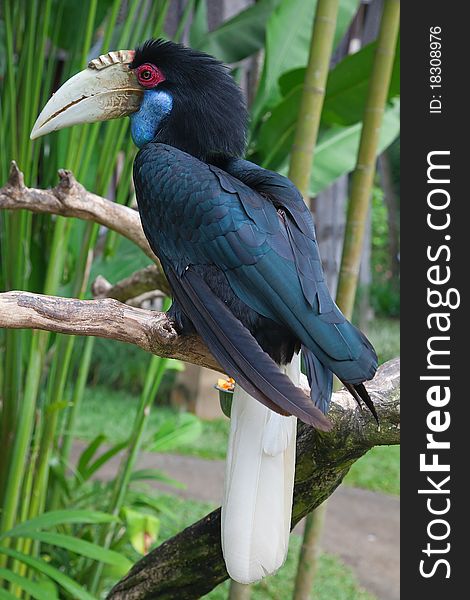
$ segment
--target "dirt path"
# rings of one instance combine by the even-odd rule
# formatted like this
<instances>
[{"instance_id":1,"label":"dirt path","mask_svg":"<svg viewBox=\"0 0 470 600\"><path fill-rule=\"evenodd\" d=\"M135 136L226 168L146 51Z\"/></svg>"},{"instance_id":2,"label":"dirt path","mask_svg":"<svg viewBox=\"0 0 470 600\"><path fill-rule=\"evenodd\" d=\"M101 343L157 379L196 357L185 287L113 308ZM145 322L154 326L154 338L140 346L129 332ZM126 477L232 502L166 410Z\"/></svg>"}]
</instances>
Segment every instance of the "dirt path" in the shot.
<instances>
[{"instance_id":1,"label":"dirt path","mask_svg":"<svg viewBox=\"0 0 470 600\"><path fill-rule=\"evenodd\" d=\"M363 587L375 595L380 600L399 600L399 499L396 497L341 485L329 499L328 508L322 543L325 551L339 556L347 564L352 567ZM159 468L169 476L186 485L184 490L175 489L156 482L151 482L158 489L180 495L185 498L215 503L220 503L223 490L224 462L207 460L186 456L166 454L142 453L138 462L138 468ZM98 473L99 479L108 479L116 474L117 460L107 463ZM74 446L74 457L77 457L83 446L78 444ZM299 523L293 533L301 533L303 523Z\"/></svg>"}]
</instances>

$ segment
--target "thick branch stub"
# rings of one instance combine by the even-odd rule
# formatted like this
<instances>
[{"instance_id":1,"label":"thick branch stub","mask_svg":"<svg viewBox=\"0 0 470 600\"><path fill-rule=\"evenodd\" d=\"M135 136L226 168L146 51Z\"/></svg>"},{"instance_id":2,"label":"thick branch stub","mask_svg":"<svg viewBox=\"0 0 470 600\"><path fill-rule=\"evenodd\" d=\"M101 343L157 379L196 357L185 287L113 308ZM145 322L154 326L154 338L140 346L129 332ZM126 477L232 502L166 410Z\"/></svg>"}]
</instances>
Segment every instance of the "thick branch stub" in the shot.
<instances>
[{"instance_id":1,"label":"thick branch stub","mask_svg":"<svg viewBox=\"0 0 470 600\"><path fill-rule=\"evenodd\" d=\"M24 182L24 178L23 174L19 169L17 165L16 161L12 161L10 167L9 175L7 184L14 189L20 191L25 188Z\"/></svg>"},{"instance_id":2,"label":"thick branch stub","mask_svg":"<svg viewBox=\"0 0 470 600\"><path fill-rule=\"evenodd\" d=\"M59 169L58 171L59 181L58 185L54 189L57 196L65 195L70 194L71 190L76 186L77 192L80 193L86 193L85 189L77 181L71 171L64 169Z\"/></svg>"},{"instance_id":3,"label":"thick branch stub","mask_svg":"<svg viewBox=\"0 0 470 600\"><path fill-rule=\"evenodd\" d=\"M380 431L369 411L361 410L347 392L341 391L333 395L330 417L333 423L333 430L328 433L321 433L302 423L298 427L296 469L292 526L328 498L340 483L354 462L376 444L399 444L399 413L400 391L399 358L381 366L374 381L366 385L375 402L381 423ZM160 600L195 600L205 595L228 577L223 560L220 542L220 510L219 508L160 546L136 563L129 573L111 590L107 600L150 600L156 598Z\"/></svg>"}]
</instances>

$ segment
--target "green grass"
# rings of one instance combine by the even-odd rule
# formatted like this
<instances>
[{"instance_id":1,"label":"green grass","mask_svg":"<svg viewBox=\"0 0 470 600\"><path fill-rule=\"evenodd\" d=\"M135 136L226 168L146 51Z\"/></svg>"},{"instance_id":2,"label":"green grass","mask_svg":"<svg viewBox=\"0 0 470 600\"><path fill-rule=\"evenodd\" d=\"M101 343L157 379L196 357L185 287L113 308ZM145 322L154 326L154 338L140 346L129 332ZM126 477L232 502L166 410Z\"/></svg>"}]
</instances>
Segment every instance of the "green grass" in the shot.
<instances>
[{"instance_id":1,"label":"green grass","mask_svg":"<svg viewBox=\"0 0 470 600\"><path fill-rule=\"evenodd\" d=\"M390 494L399 495L400 491L400 479L399 475L400 453L400 446L381 446L373 448L353 465L350 470L344 481L345 484L356 487Z\"/></svg>"},{"instance_id":2,"label":"green grass","mask_svg":"<svg viewBox=\"0 0 470 600\"><path fill-rule=\"evenodd\" d=\"M113 443L125 440L131 432L132 424L136 414L138 403L138 396L123 390L115 390L102 386L86 388L81 409L77 420L76 435L79 439L91 440L103 432ZM197 456L209 459L224 459L228 442L229 422L226 418L213 421L201 421L202 433L198 438L188 443L181 444L177 450L178 454ZM166 406L154 405L149 420L147 432L155 432L165 420L178 416L178 411Z\"/></svg>"},{"instance_id":3,"label":"green grass","mask_svg":"<svg viewBox=\"0 0 470 600\"><path fill-rule=\"evenodd\" d=\"M316 600L375 600L373 596L361 588L352 570L337 557L329 554L322 554L313 594ZM278 573L253 586L251 600L283 600L292 596L297 563L301 542L300 535L291 535L287 561ZM168 500L168 506L175 514L174 518L163 518L159 544L202 517L215 508L209 504L185 500L171 496ZM224 582L204 597L212 600L223 600L227 598L229 582Z\"/></svg>"},{"instance_id":4,"label":"green grass","mask_svg":"<svg viewBox=\"0 0 470 600\"><path fill-rule=\"evenodd\" d=\"M352 570L337 557L333 555L324 553L320 556L317 574L311 595L317 600L374 600L375 597L360 587L359 583ZM252 587L251 600L283 600L292 597L294 586L297 563L302 539L296 535L291 535L288 556L285 564L278 573L266 578ZM224 600L228 597L229 583L227 580L204 597L212 600Z\"/></svg>"},{"instance_id":5,"label":"green grass","mask_svg":"<svg viewBox=\"0 0 470 600\"><path fill-rule=\"evenodd\" d=\"M190 455L208 459L219 459L224 460L226 456L226 451L228 443L229 433L229 419L218 419L211 421L203 421L203 430L201 436L192 443L185 446L178 450L178 454Z\"/></svg>"}]
</instances>

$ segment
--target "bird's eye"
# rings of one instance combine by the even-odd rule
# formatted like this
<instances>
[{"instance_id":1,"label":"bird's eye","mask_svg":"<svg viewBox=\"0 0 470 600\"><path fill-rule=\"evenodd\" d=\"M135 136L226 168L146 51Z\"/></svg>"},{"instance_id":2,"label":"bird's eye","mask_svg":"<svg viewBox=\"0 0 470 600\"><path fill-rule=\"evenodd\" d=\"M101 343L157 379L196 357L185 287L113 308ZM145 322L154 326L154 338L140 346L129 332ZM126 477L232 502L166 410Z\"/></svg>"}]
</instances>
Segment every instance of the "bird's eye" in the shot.
<instances>
[{"instance_id":1,"label":"bird's eye","mask_svg":"<svg viewBox=\"0 0 470 600\"><path fill-rule=\"evenodd\" d=\"M151 64L146 63L141 65L137 69L137 78L140 84L144 87L150 88L155 87L159 83L165 80L165 78L162 73L158 68Z\"/></svg>"}]
</instances>

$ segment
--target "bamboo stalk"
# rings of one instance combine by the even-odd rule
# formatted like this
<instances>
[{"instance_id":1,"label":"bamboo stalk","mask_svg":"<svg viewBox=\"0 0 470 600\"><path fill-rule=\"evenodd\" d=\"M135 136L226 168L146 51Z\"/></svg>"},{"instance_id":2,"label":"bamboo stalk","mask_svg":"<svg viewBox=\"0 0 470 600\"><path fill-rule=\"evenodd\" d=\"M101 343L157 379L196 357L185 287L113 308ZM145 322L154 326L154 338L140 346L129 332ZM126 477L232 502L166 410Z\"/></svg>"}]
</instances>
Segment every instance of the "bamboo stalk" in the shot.
<instances>
[{"instance_id":1,"label":"bamboo stalk","mask_svg":"<svg viewBox=\"0 0 470 600\"><path fill-rule=\"evenodd\" d=\"M231 580L229 589L228 600L249 600L251 593L251 585L247 585Z\"/></svg>"},{"instance_id":2,"label":"bamboo stalk","mask_svg":"<svg viewBox=\"0 0 470 600\"><path fill-rule=\"evenodd\" d=\"M323 528L326 513L327 501L325 501L305 517L305 527L299 562L296 575L296 579L294 589L294 600L309 600L311 596L312 586L318 566L318 562L320 554L320 539Z\"/></svg>"},{"instance_id":3,"label":"bamboo stalk","mask_svg":"<svg viewBox=\"0 0 470 600\"><path fill-rule=\"evenodd\" d=\"M318 134L326 84L330 63L339 4L339 0L318 0L313 24L309 59L306 72L290 165L289 177L297 186L308 205L309 197L309 188L316 142ZM324 504L307 515L302 547L300 552L293 598L297 600L303 600L308 598L313 584L319 551L318 537L322 527L326 505Z\"/></svg>"},{"instance_id":4,"label":"bamboo stalk","mask_svg":"<svg viewBox=\"0 0 470 600\"><path fill-rule=\"evenodd\" d=\"M375 171L375 165L381 125L389 86L398 35L400 8L399 0L385 0L383 13L378 37L377 46L368 92L356 167L352 177L351 190L337 294L337 303L345 315L350 318L352 314L357 286L366 220Z\"/></svg>"},{"instance_id":5,"label":"bamboo stalk","mask_svg":"<svg viewBox=\"0 0 470 600\"><path fill-rule=\"evenodd\" d=\"M309 196L309 186L315 148L319 127L335 32L339 4L339 0L318 0L313 26L308 64L306 70L304 83L294 142L292 147L289 172L289 177L299 189L306 201Z\"/></svg>"},{"instance_id":6,"label":"bamboo stalk","mask_svg":"<svg viewBox=\"0 0 470 600\"><path fill-rule=\"evenodd\" d=\"M388 90L395 52L399 21L399 0L385 0L375 59L370 82L356 169L354 173L346 227L342 262L338 282L337 303L347 318L351 319L356 291L369 201L373 181L375 160L377 152L381 122ZM309 600L318 560L318 544L326 513L325 501L306 518L306 525L296 581L294 600Z\"/></svg>"}]
</instances>

